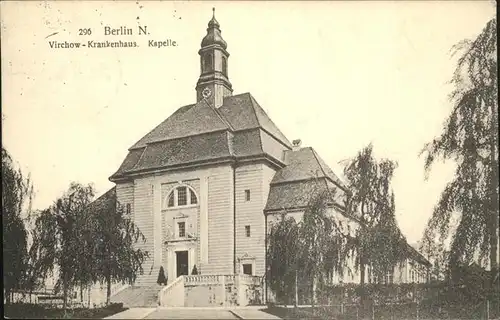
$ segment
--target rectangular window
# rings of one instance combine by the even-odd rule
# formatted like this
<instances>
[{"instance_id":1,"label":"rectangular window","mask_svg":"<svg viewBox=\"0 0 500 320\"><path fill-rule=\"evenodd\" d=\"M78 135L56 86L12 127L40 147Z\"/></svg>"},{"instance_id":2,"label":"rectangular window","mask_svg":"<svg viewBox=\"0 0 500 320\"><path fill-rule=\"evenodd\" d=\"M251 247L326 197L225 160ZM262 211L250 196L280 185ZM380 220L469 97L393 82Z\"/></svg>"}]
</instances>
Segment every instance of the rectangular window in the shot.
<instances>
[{"instance_id":1,"label":"rectangular window","mask_svg":"<svg viewBox=\"0 0 500 320\"><path fill-rule=\"evenodd\" d=\"M131 205L130 203L126 205L126 214L129 215L131 214Z\"/></svg>"},{"instance_id":2,"label":"rectangular window","mask_svg":"<svg viewBox=\"0 0 500 320\"><path fill-rule=\"evenodd\" d=\"M250 225L246 225L248 226L245 226L246 237L250 237L250 233L251 235L250 230Z\"/></svg>"},{"instance_id":3,"label":"rectangular window","mask_svg":"<svg viewBox=\"0 0 500 320\"><path fill-rule=\"evenodd\" d=\"M243 274L250 275L252 275L252 264L243 264Z\"/></svg>"},{"instance_id":4,"label":"rectangular window","mask_svg":"<svg viewBox=\"0 0 500 320\"><path fill-rule=\"evenodd\" d=\"M185 222L178 222L178 233L180 238L185 237Z\"/></svg>"},{"instance_id":5,"label":"rectangular window","mask_svg":"<svg viewBox=\"0 0 500 320\"><path fill-rule=\"evenodd\" d=\"M177 201L178 201L177 205L180 206L187 205L187 188L185 187L179 187L178 189L177 187L178 196Z\"/></svg>"},{"instance_id":6,"label":"rectangular window","mask_svg":"<svg viewBox=\"0 0 500 320\"><path fill-rule=\"evenodd\" d=\"M246 201L250 201L250 190L246 189L248 190L245 190L245 197Z\"/></svg>"}]
</instances>

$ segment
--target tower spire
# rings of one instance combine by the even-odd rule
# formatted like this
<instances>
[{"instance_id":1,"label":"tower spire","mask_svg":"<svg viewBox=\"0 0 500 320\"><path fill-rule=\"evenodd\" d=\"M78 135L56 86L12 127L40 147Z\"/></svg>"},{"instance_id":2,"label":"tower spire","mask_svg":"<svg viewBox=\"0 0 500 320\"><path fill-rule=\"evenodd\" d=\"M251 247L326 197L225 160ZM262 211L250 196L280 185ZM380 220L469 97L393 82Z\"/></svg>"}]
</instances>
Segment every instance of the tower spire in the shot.
<instances>
[{"instance_id":1,"label":"tower spire","mask_svg":"<svg viewBox=\"0 0 500 320\"><path fill-rule=\"evenodd\" d=\"M227 45L221 34L220 25L215 17L215 9L213 6L212 11L212 17L208 24L207 33L201 43L201 48L198 52L201 58L201 74L197 83L196 89L197 93L197 102L203 99L212 100L209 103L217 108L222 106L224 97L232 95L232 86L228 78L227 65L227 60L230 54L226 51Z\"/></svg>"}]
</instances>

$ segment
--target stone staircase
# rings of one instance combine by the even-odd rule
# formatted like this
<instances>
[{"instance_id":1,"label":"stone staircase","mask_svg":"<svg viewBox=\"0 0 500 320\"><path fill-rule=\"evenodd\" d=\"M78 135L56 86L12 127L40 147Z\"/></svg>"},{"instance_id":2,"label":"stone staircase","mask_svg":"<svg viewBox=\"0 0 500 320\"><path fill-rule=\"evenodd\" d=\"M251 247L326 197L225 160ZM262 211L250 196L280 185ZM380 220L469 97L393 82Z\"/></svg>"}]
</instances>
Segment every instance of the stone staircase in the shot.
<instances>
[{"instance_id":1,"label":"stone staircase","mask_svg":"<svg viewBox=\"0 0 500 320\"><path fill-rule=\"evenodd\" d=\"M157 285L145 286L131 286L119 292L115 295L111 297L111 303L123 303L124 307L158 307L158 294L164 286Z\"/></svg>"},{"instance_id":2,"label":"stone staircase","mask_svg":"<svg viewBox=\"0 0 500 320\"><path fill-rule=\"evenodd\" d=\"M261 277L238 274L240 275L184 275L177 278L166 287L160 287L158 294L158 302L160 307L214 307L245 306L255 303L262 303L263 299L262 292Z\"/></svg>"}]
</instances>

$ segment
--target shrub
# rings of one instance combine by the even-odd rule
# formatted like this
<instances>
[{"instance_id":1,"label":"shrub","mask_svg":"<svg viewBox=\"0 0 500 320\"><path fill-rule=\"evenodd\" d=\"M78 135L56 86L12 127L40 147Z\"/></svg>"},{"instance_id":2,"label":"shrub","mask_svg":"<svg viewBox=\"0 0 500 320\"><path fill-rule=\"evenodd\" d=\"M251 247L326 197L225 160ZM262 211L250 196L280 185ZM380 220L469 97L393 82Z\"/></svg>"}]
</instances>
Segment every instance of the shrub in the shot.
<instances>
[{"instance_id":1,"label":"shrub","mask_svg":"<svg viewBox=\"0 0 500 320\"><path fill-rule=\"evenodd\" d=\"M157 282L160 285L166 285L167 283L167 276L166 278L163 266L161 266L159 272Z\"/></svg>"},{"instance_id":2,"label":"shrub","mask_svg":"<svg viewBox=\"0 0 500 320\"><path fill-rule=\"evenodd\" d=\"M193 275L197 275L198 273L198 271L196 265L194 265L194 266L191 273Z\"/></svg>"}]
</instances>

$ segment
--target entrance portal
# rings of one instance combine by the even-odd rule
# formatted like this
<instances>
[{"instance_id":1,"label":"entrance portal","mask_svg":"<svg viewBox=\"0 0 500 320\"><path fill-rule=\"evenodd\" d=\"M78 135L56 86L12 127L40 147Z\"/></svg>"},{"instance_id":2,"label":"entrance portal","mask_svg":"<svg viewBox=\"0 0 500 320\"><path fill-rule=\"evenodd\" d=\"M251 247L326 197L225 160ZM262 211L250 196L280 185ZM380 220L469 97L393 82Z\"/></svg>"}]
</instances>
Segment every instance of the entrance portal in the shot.
<instances>
[{"instance_id":1,"label":"entrance portal","mask_svg":"<svg viewBox=\"0 0 500 320\"><path fill-rule=\"evenodd\" d=\"M188 251L176 251L176 257L177 269L176 267L177 272L176 277L178 277L182 275L188 275Z\"/></svg>"}]
</instances>

